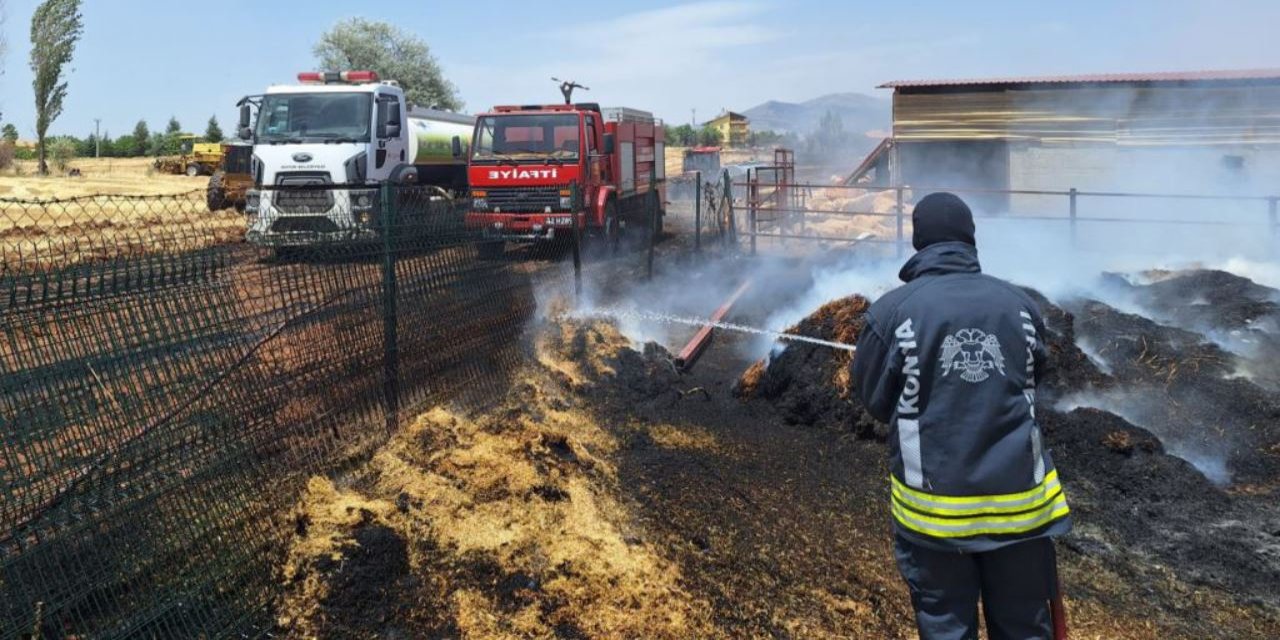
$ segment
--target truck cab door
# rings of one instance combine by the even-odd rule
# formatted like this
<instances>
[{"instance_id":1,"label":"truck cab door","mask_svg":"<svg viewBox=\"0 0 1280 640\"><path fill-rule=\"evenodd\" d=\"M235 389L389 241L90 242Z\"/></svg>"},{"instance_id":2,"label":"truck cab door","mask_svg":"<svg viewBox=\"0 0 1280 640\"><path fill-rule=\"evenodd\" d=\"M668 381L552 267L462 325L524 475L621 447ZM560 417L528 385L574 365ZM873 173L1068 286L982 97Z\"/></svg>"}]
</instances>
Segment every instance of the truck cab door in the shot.
<instances>
[{"instance_id":1,"label":"truck cab door","mask_svg":"<svg viewBox=\"0 0 1280 640\"><path fill-rule=\"evenodd\" d=\"M602 184L606 181L608 168L607 159L602 152L601 139L601 132L598 128L599 124L597 115L589 114L584 119L584 128L583 149L586 159L585 174L583 180L586 202L591 203L595 202L597 193Z\"/></svg>"},{"instance_id":2,"label":"truck cab door","mask_svg":"<svg viewBox=\"0 0 1280 640\"><path fill-rule=\"evenodd\" d=\"M407 110L402 96L389 93L378 93L376 99L374 113L375 120L374 141L374 148L370 163L369 176L375 180L385 180L399 166L412 160L408 157L408 136L412 134L408 126Z\"/></svg>"}]
</instances>

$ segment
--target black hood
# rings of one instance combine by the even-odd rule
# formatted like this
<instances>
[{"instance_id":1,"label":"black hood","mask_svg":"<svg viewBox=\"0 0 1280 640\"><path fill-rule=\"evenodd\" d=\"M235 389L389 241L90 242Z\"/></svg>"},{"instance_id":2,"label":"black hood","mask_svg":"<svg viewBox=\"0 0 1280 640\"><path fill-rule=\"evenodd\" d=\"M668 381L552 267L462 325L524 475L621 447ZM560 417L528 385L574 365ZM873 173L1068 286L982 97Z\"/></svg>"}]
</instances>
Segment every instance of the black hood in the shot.
<instances>
[{"instance_id":1,"label":"black hood","mask_svg":"<svg viewBox=\"0 0 1280 640\"><path fill-rule=\"evenodd\" d=\"M937 192L925 196L914 207L912 216L913 228L913 246L917 251L937 243L957 241L975 245L975 225L971 211L964 201L956 195L946 192Z\"/></svg>"},{"instance_id":2,"label":"black hood","mask_svg":"<svg viewBox=\"0 0 1280 640\"><path fill-rule=\"evenodd\" d=\"M981 273L976 246L964 242L953 241L932 244L919 251L907 261L900 271L899 278L905 282L910 282L915 279L924 276L960 273Z\"/></svg>"}]
</instances>

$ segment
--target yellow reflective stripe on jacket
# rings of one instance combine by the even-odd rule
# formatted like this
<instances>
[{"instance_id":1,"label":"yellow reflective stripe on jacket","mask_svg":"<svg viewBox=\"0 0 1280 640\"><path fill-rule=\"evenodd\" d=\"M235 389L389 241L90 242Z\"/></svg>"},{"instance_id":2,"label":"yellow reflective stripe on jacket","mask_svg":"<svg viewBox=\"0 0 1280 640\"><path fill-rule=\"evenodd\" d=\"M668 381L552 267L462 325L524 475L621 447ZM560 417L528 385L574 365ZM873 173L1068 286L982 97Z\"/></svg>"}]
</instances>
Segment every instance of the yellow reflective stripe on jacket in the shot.
<instances>
[{"instance_id":1,"label":"yellow reflective stripe on jacket","mask_svg":"<svg viewBox=\"0 0 1280 640\"><path fill-rule=\"evenodd\" d=\"M1070 511L1063 493L1058 493L1057 497L1039 509L1010 516L983 516L968 518L937 518L923 515L905 508L895 501L892 505L892 510L895 520L902 526L919 533L938 538L950 538L980 535L1015 534L1029 532L1047 525L1067 515Z\"/></svg>"},{"instance_id":2,"label":"yellow reflective stripe on jacket","mask_svg":"<svg viewBox=\"0 0 1280 640\"><path fill-rule=\"evenodd\" d=\"M1056 469L1049 473L1039 485L1029 490L1017 493L985 496L942 496L925 493L908 487L894 476L891 476L893 498L912 510L927 515L954 517L964 517L995 514L1020 513L1040 508L1052 500L1061 490Z\"/></svg>"}]
</instances>

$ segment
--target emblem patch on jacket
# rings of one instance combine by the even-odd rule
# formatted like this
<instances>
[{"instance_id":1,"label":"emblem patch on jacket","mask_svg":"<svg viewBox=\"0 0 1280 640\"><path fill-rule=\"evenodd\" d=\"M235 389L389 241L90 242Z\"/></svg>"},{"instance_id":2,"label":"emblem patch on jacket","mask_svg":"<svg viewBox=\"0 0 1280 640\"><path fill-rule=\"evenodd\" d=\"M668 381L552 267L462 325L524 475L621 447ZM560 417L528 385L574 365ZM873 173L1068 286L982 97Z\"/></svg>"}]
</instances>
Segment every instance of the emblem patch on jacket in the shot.
<instances>
[{"instance_id":1,"label":"emblem patch on jacket","mask_svg":"<svg viewBox=\"0 0 1280 640\"><path fill-rule=\"evenodd\" d=\"M991 370L995 370L1005 376L1004 359L999 342L995 335L988 334L976 328L962 329L945 338L942 345L941 365L944 377L954 370L958 372L962 380L972 383L979 383L989 379Z\"/></svg>"}]
</instances>

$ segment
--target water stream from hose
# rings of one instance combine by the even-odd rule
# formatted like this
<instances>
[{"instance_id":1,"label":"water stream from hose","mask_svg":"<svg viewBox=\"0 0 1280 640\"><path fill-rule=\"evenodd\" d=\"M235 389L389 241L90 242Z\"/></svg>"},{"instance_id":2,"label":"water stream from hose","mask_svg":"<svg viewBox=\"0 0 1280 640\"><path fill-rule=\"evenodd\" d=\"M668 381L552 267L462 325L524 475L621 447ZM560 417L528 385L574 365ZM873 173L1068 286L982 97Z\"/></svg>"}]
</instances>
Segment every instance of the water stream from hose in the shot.
<instances>
[{"instance_id":1,"label":"water stream from hose","mask_svg":"<svg viewBox=\"0 0 1280 640\"><path fill-rule=\"evenodd\" d=\"M580 310L568 313L564 316L575 319L611 319L620 320L624 319L643 320L698 327L709 326L723 330L769 337L782 341L801 342L854 353L857 349L852 345L784 332L719 321L712 321L706 318L687 317L630 308L606 307Z\"/></svg>"}]
</instances>

